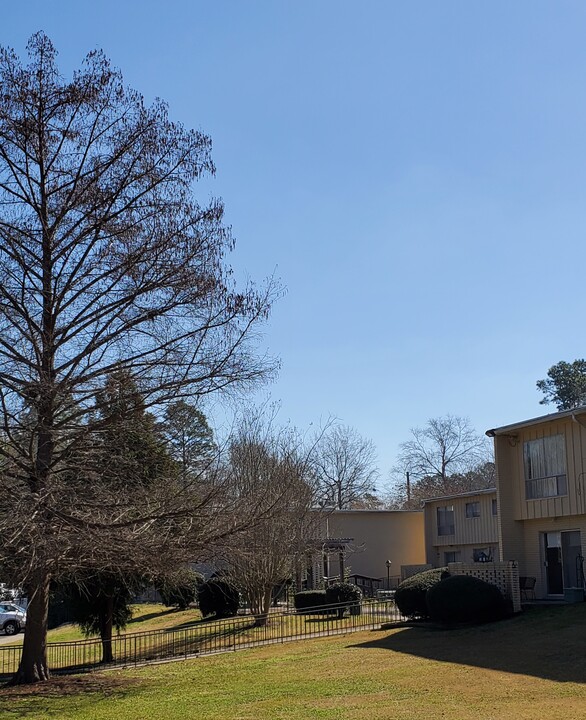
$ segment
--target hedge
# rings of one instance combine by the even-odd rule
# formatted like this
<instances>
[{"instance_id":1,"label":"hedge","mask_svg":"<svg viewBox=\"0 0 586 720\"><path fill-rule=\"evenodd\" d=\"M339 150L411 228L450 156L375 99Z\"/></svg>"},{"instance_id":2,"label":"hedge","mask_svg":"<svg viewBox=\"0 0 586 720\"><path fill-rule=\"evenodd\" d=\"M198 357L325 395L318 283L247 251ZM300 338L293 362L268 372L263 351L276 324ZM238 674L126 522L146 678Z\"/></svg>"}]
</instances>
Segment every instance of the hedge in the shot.
<instances>
[{"instance_id":1,"label":"hedge","mask_svg":"<svg viewBox=\"0 0 586 720\"><path fill-rule=\"evenodd\" d=\"M470 622L486 622L503 618L509 614L509 607L507 602L498 587L473 576L457 575L448 577L431 587L427 594L427 604L429 616L435 621L447 623Z\"/></svg>"},{"instance_id":2,"label":"hedge","mask_svg":"<svg viewBox=\"0 0 586 720\"><path fill-rule=\"evenodd\" d=\"M238 590L231 584L224 580L218 579L212 579L198 586L198 602L201 613L205 617L215 614L215 617L219 619L233 616L237 614L240 600L240 595Z\"/></svg>"},{"instance_id":3,"label":"hedge","mask_svg":"<svg viewBox=\"0 0 586 720\"><path fill-rule=\"evenodd\" d=\"M326 594L326 590L308 590L306 591L300 591L294 595L294 606L297 611L302 611L311 608L318 608L327 604Z\"/></svg>"},{"instance_id":4,"label":"hedge","mask_svg":"<svg viewBox=\"0 0 586 720\"><path fill-rule=\"evenodd\" d=\"M448 575L446 567L427 570L412 576L403 581L398 587L395 593L395 602L401 614L407 617L417 617L424 618L428 617L428 610L426 600L426 595L429 589L433 587Z\"/></svg>"}]
</instances>

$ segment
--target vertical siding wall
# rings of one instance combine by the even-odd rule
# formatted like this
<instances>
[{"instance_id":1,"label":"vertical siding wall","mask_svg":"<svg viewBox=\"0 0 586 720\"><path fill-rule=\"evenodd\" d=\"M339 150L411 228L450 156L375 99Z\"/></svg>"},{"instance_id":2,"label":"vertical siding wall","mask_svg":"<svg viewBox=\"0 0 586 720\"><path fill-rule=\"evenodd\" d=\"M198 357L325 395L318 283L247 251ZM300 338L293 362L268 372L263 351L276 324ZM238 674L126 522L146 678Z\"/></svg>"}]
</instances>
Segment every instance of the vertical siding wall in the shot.
<instances>
[{"instance_id":1,"label":"vertical siding wall","mask_svg":"<svg viewBox=\"0 0 586 720\"><path fill-rule=\"evenodd\" d=\"M570 419L565 418L556 422L550 422L526 428L519 435L519 440L515 447L515 460L514 464L520 492L516 494L515 518L524 520L548 517L578 515L585 513L584 494L585 444L585 428ZM525 442L559 434L564 435L566 452L567 494L559 497L530 500L525 499L525 484L523 450Z\"/></svg>"},{"instance_id":2,"label":"vertical siding wall","mask_svg":"<svg viewBox=\"0 0 586 720\"><path fill-rule=\"evenodd\" d=\"M536 578L535 595L539 598L547 597L543 533L578 529L581 533L582 555L586 555L586 485L585 481L586 459L586 428L569 418L565 417L520 429L510 436L498 436L494 437L498 498L498 522L501 560L517 560L520 576L531 576ZM562 433L565 438L566 460L567 495L559 497L527 500L525 492L525 475L523 451L524 442Z\"/></svg>"},{"instance_id":3,"label":"vertical siding wall","mask_svg":"<svg viewBox=\"0 0 586 720\"><path fill-rule=\"evenodd\" d=\"M443 552L460 551L462 562L471 562L473 558L473 550L487 547L493 548L495 559L500 559L498 545L498 523L497 516L492 514L492 500L497 498L497 491L486 493L480 493L472 495L454 496L427 502L424 507L425 521L426 554L427 562L436 567L443 565ZM455 531L453 535L438 535L437 518L437 508L453 504ZM480 517L466 518L466 503L479 502L480 506Z\"/></svg>"}]
</instances>

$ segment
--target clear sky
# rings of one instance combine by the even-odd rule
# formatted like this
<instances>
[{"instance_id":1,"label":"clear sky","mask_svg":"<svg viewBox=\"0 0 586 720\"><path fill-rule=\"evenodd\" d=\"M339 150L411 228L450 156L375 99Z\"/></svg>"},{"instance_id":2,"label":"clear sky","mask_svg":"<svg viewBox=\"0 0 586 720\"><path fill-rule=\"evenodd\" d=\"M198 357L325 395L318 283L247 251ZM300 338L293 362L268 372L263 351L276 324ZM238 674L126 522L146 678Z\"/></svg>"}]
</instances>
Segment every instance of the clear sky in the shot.
<instances>
[{"instance_id":1,"label":"clear sky","mask_svg":"<svg viewBox=\"0 0 586 720\"><path fill-rule=\"evenodd\" d=\"M238 244L232 260L238 276L261 279L275 272L288 291L275 308L260 345L282 359L282 370L269 392L282 403L281 417L303 428L334 415L375 442L385 477L410 429L444 413L467 416L479 432L555 410L541 406L535 384L555 362L586 357L585 317L586 233L586 6L581 0L398 1L388 0L141 0L59 1L2 2L0 42L22 54L29 35L43 29L58 47L63 74L70 74L88 51L100 46L124 74L125 80L151 100L157 95L169 102L171 118L211 134L218 177L201 189L222 197Z\"/></svg>"}]
</instances>

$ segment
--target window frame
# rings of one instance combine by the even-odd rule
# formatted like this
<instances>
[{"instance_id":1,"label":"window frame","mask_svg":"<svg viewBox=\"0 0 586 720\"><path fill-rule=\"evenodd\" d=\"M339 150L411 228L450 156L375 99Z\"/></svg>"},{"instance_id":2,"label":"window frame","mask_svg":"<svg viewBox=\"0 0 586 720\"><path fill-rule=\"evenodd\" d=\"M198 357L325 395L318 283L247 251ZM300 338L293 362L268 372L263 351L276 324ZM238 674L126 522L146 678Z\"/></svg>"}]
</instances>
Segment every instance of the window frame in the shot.
<instances>
[{"instance_id":1,"label":"window frame","mask_svg":"<svg viewBox=\"0 0 586 720\"><path fill-rule=\"evenodd\" d=\"M436 514L437 532L438 536L450 536L455 534L455 520L454 505L436 506ZM443 515L444 523L440 522L440 516ZM446 520L451 513L451 522Z\"/></svg>"},{"instance_id":2,"label":"window frame","mask_svg":"<svg viewBox=\"0 0 586 720\"><path fill-rule=\"evenodd\" d=\"M469 502L466 502L465 509L465 513L466 519L471 519L480 518L481 514L480 503L479 501L473 501Z\"/></svg>"},{"instance_id":3,"label":"window frame","mask_svg":"<svg viewBox=\"0 0 586 720\"><path fill-rule=\"evenodd\" d=\"M564 496L568 495L567 480L567 453L564 433L558 433L524 441L523 446L523 459L525 490L525 500L540 500Z\"/></svg>"}]
</instances>

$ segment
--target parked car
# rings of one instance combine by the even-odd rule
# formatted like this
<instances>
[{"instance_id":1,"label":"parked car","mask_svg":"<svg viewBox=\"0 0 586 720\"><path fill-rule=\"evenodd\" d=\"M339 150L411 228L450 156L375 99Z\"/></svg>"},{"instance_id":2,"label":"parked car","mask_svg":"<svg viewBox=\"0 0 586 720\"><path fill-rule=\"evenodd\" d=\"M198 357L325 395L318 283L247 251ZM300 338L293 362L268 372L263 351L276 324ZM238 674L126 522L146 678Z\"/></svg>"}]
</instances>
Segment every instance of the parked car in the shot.
<instances>
[{"instance_id":1,"label":"parked car","mask_svg":"<svg viewBox=\"0 0 586 720\"><path fill-rule=\"evenodd\" d=\"M15 635L26 627L26 611L13 603L7 602L0 602L0 627L6 635Z\"/></svg>"}]
</instances>

